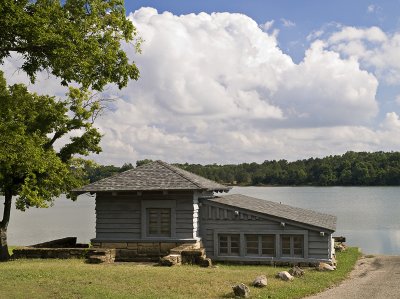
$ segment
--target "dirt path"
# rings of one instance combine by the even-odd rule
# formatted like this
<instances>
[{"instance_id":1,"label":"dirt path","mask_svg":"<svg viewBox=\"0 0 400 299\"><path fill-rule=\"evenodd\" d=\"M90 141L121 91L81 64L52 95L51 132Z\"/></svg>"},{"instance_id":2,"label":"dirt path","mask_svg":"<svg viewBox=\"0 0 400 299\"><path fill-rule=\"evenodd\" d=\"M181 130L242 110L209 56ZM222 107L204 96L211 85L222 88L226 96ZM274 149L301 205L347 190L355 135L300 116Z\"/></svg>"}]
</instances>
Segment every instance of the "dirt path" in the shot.
<instances>
[{"instance_id":1,"label":"dirt path","mask_svg":"<svg viewBox=\"0 0 400 299\"><path fill-rule=\"evenodd\" d=\"M370 258L364 257L359 260L355 268L350 275L350 279L345 280L342 284L317 295L309 297L307 299L331 299L336 298L345 299L360 298L364 299L371 298L377 299L400 298L400 256L375 256Z\"/></svg>"}]
</instances>

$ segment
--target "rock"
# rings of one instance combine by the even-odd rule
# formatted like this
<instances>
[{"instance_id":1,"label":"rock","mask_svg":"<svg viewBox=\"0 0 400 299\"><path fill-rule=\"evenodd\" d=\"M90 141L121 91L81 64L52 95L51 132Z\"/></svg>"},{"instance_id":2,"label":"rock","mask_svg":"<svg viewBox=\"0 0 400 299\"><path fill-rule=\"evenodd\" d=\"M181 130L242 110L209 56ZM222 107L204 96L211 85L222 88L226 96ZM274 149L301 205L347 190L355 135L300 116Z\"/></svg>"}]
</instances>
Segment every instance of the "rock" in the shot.
<instances>
[{"instance_id":1,"label":"rock","mask_svg":"<svg viewBox=\"0 0 400 299\"><path fill-rule=\"evenodd\" d=\"M297 266L295 266L289 270L289 272L292 276L296 277L300 277L304 275L304 270Z\"/></svg>"},{"instance_id":2,"label":"rock","mask_svg":"<svg viewBox=\"0 0 400 299\"><path fill-rule=\"evenodd\" d=\"M333 256L332 259L332 265L336 267L335 268L337 267L337 261L335 256Z\"/></svg>"},{"instance_id":3,"label":"rock","mask_svg":"<svg viewBox=\"0 0 400 299\"><path fill-rule=\"evenodd\" d=\"M252 286L261 288L267 286L267 277L264 275L259 275L261 276L257 276L252 283Z\"/></svg>"},{"instance_id":4,"label":"rock","mask_svg":"<svg viewBox=\"0 0 400 299\"><path fill-rule=\"evenodd\" d=\"M201 258L199 261L200 268L201 267L212 267L212 260L209 258Z\"/></svg>"},{"instance_id":5,"label":"rock","mask_svg":"<svg viewBox=\"0 0 400 299\"><path fill-rule=\"evenodd\" d=\"M161 258L159 264L162 266L171 266L180 265L181 263L181 256L176 254L171 254Z\"/></svg>"},{"instance_id":6,"label":"rock","mask_svg":"<svg viewBox=\"0 0 400 299\"><path fill-rule=\"evenodd\" d=\"M191 264L191 265L199 263L200 262L198 262L200 258L205 256L205 252L204 248L200 249L186 249L184 250L180 253L182 257L182 264Z\"/></svg>"},{"instance_id":7,"label":"rock","mask_svg":"<svg viewBox=\"0 0 400 299\"><path fill-rule=\"evenodd\" d=\"M250 293L250 289L245 284L241 283L240 284L233 286L232 287L233 291L235 296L240 297L246 298L249 297Z\"/></svg>"},{"instance_id":8,"label":"rock","mask_svg":"<svg viewBox=\"0 0 400 299\"><path fill-rule=\"evenodd\" d=\"M326 263L319 263L319 264L316 269L319 271L333 271L337 268L334 266L330 265Z\"/></svg>"},{"instance_id":9,"label":"rock","mask_svg":"<svg viewBox=\"0 0 400 299\"><path fill-rule=\"evenodd\" d=\"M342 243L336 243L335 246L335 251L342 252L346 250L346 245Z\"/></svg>"},{"instance_id":10,"label":"rock","mask_svg":"<svg viewBox=\"0 0 400 299\"><path fill-rule=\"evenodd\" d=\"M281 279L285 281L290 281L294 279L294 278L291 274L286 271L281 271L283 272L279 272L276 276L276 277Z\"/></svg>"},{"instance_id":11,"label":"rock","mask_svg":"<svg viewBox=\"0 0 400 299\"><path fill-rule=\"evenodd\" d=\"M86 263L93 264L95 264L106 263L107 261L105 256L92 255L94 256L91 256L86 259Z\"/></svg>"}]
</instances>

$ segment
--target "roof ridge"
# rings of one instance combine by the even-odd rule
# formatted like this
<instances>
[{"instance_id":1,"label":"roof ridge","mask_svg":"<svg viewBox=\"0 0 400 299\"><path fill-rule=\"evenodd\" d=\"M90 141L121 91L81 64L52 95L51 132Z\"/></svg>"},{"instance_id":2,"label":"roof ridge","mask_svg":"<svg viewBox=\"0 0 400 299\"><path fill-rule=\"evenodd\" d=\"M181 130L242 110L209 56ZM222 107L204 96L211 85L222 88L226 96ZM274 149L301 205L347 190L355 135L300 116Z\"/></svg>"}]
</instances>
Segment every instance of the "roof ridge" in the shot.
<instances>
[{"instance_id":1,"label":"roof ridge","mask_svg":"<svg viewBox=\"0 0 400 299\"><path fill-rule=\"evenodd\" d=\"M127 172L131 172L136 170L136 168L131 168L133 169L124 170L126 171L116 173L107 177L105 177L103 178L88 184L89 185L100 183L104 181L107 181L114 177L115 179L115 177L119 177L123 175Z\"/></svg>"},{"instance_id":2,"label":"roof ridge","mask_svg":"<svg viewBox=\"0 0 400 299\"><path fill-rule=\"evenodd\" d=\"M201 189L204 189L200 183L195 182L187 176L184 174L178 171L177 170L177 169L181 170L185 171L184 170L171 165L163 161L159 160L155 161L159 163L162 165L180 176L190 182L196 186Z\"/></svg>"}]
</instances>

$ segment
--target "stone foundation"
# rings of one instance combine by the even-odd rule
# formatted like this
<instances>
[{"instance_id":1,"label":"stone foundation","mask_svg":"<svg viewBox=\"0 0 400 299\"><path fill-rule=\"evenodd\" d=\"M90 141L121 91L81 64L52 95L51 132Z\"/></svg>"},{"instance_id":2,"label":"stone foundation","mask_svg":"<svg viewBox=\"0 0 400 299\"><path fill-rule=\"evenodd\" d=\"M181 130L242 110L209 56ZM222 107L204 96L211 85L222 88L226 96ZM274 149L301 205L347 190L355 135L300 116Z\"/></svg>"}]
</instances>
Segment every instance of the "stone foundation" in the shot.
<instances>
[{"instance_id":1,"label":"stone foundation","mask_svg":"<svg viewBox=\"0 0 400 299\"><path fill-rule=\"evenodd\" d=\"M173 242L92 242L92 248L111 249L115 249L115 262L121 262L138 261L158 262L160 258L172 253L171 251L181 247L183 243ZM200 247L199 243L194 243L192 244L185 244L185 246Z\"/></svg>"}]
</instances>

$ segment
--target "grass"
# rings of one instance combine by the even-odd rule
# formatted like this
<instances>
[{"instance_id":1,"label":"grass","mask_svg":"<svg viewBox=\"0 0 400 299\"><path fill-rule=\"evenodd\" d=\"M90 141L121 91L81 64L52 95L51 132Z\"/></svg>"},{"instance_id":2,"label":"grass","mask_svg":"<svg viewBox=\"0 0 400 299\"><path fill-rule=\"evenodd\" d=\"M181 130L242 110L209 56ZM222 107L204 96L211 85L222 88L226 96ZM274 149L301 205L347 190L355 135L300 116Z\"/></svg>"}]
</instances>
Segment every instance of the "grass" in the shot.
<instances>
[{"instance_id":1,"label":"grass","mask_svg":"<svg viewBox=\"0 0 400 299\"><path fill-rule=\"evenodd\" d=\"M102 265L95 265L85 264L83 260L17 260L4 263L0 263L0 298L229 298L233 297L231 286L241 282L249 285L256 276L264 274L268 277L268 286L263 289L250 288L251 298L300 298L323 290L343 280L351 271L360 255L357 248L349 248L344 252L338 254L338 270L331 272L319 272L312 269L306 269L305 278L298 278L291 282L283 282L273 277L277 272L289 269L285 267L232 265L219 265L215 268L201 268L197 266L159 267L126 263Z\"/></svg>"}]
</instances>

